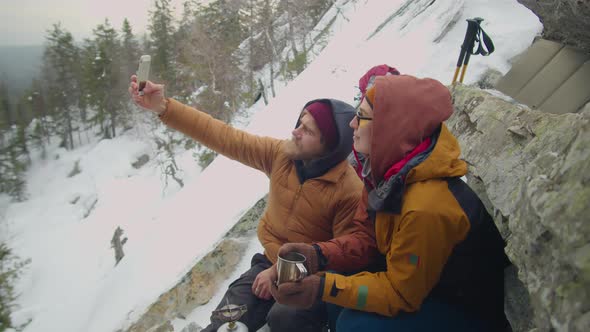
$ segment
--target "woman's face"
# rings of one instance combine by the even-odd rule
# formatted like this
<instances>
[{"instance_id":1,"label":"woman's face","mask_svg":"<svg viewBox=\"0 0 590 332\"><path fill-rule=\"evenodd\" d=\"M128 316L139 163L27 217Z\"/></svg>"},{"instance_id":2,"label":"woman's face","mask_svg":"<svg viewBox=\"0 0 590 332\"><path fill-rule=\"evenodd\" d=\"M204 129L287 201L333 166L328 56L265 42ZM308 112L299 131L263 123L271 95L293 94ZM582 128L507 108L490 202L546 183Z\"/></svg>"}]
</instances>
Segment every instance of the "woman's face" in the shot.
<instances>
[{"instance_id":1,"label":"woman's face","mask_svg":"<svg viewBox=\"0 0 590 332\"><path fill-rule=\"evenodd\" d=\"M370 155L372 135L372 126L373 110L365 98L364 98L357 110L356 116L352 119L349 125L354 131L353 136L354 149L359 152L365 155Z\"/></svg>"}]
</instances>

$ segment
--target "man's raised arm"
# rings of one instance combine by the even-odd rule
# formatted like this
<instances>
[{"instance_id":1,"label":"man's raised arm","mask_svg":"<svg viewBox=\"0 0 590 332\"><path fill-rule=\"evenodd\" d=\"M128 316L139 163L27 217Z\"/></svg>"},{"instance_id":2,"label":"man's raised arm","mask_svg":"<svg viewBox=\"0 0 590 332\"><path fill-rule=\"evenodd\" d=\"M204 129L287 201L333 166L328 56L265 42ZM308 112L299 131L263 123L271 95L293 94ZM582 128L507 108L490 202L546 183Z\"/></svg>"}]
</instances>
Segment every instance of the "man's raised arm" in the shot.
<instances>
[{"instance_id":1,"label":"man's raised arm","mask_svg":"<svg viewBox=\"0 0 590 332\"><path fill-rule=\"evenodd\" d=\"M273 138L257 136L234 128L227 124L212 117L205 113L164 96L164 86L148 81L143 91L144 95L139 96L137 80L134 74L131 78L129 90L133 100L138 106L157 114L166 125L187 135L211 149L232 159L269 174L271 170L273 161L282 141Z\"/></svg>"}]
</instances>

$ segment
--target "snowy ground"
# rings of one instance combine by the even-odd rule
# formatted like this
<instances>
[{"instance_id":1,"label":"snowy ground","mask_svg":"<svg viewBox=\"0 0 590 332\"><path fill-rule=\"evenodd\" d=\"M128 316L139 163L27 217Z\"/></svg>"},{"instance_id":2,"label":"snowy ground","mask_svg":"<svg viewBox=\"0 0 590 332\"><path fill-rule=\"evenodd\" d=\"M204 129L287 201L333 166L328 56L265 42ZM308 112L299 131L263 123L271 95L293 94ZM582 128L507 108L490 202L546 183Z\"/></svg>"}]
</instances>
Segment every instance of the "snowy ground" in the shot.
<instances>
[{"instance_id":1,"label":"snowy ground","mask_svg":"<svg viewBox=\"0 0 590 332\"><path fill-rule=\"evenodd\" d=\"M189 150L177 157L184 172L185 186L181 189L172 186L164 191L160 171L153 161L138 170L130 166L142 153L152 155L154 148L146 139L146 130L134 129L116 138L86 145L73 151L51 148L47 160L36 160L28 175L28 201L10 204L5 197L0 197L1 235L21 258L30 258L31 262L17 285L19 310L12 315L17 324L33 319L24 332L59 331L113 331L132 324L160 294L174 285L267 190L269 181L262 174L220 156L201 173ZM483 26L496 44L497 51L490 57L472 57L465 81L472 83L488 68L494 68L504 73L510 68L509 59L523 51L542 30L540 22L530 11L513 0L440 0L433 3L429 0L340 1L338 18L330 28L330 42L301 75L291 82L264 108L257 104L247 131L277 137L288 137L300 108L307 100L320 97L338 98L352 103L358 79L372 65L386 63L396 67L403 73L433 77L449 85L466 27L465 19L480 16L485 19ZM116 226L123 228L129 240L125 246L125 258L115 267L110 241ZM174 321L175 327L181 328L192 320L203 326L221 295L221 291L210 303L194 311L186 321ZM254 239L244 260L237 268L234 277L246 268L251 254L261 249ZM78 159L81 173L72 177L67 177ZM440 39L441 32L454 18L458 22Z\"/></svg>"}]
</instances>

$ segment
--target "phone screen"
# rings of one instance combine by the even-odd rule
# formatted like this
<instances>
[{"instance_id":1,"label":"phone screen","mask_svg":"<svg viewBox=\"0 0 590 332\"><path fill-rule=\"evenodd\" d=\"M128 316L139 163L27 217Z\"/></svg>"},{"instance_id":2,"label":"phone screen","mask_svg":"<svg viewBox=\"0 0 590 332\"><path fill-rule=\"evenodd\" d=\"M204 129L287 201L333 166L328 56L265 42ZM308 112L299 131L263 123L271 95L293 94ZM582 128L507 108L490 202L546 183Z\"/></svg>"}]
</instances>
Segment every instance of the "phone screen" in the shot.
<instances>
[{"instance_id":1,"label":"phone screen","mask_svg":"<svg viewBox=\"0 0 590 332\"><path fill-rule=\"evenodd\" d=\"M140 58L139 63L139 67L137 75L137 77L139 85L139 90L140 94L143 94L143 90L149 77L150 66L151 60L151 56L149 55L142 55Z\"/></svg>"}]
</instances>

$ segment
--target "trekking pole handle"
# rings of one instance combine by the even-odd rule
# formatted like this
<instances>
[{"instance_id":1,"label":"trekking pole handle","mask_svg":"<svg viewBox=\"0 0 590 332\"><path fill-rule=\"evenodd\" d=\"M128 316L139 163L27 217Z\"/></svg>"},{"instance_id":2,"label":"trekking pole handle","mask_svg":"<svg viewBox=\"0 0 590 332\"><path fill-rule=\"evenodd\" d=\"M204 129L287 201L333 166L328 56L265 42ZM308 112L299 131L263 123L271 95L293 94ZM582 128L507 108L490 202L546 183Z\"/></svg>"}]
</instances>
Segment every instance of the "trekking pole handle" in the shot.
<instances>
[{"instance_id":1,"label":"trekking pole handle","mask_svg":"<svg viewBox=\"0 0 590 332\"><path fill-rule=\"evenodd\" d=\"M472 19L467 19L468 24L465 41L462 46L468 54L472 54L474 45L478 34L480 30L480 25L484 18L477 17ZM467 64L468 60L463 63ZM467 54L467 60L469 57Z\"/></svg>"},{"instance_id":2,"label":"trekking pole handle","mask_svg":"<svg viewBox=\"0 0 590 332\"><path fill-rule=\"evenodd\" d=\"M464 38L464 40L461 46L461 50L460 55L457 62L457 68L463 65L466 54L473 46L474 41L478 30L479 24L483 19L478 17L473 19L467 19L468 25Z\"/></svg>"}]
</instances>

